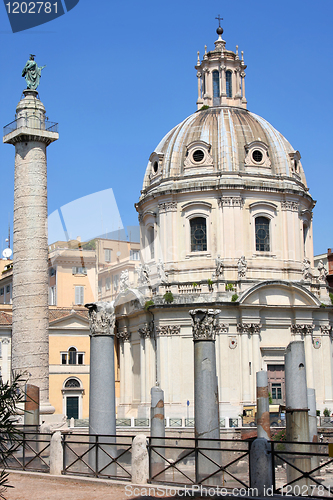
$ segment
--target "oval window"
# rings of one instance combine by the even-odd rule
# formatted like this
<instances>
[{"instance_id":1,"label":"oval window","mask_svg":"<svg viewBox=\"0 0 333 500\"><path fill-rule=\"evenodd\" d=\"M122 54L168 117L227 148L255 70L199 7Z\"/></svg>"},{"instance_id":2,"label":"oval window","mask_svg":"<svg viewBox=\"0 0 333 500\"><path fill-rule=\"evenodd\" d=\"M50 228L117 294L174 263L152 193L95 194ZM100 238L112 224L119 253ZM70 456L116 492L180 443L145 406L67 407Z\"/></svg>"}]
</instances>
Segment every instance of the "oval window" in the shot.
<instances>
[{"instance_id":1,"label":"oval window","mask_svg":"<svg viewBox=\"0 0 333 500\"><path fill-rule=\"evenodd\" d=\"M156 160L153 165L154 174L155 173L157 173L158 169L158 163Z\"/></svg>"},{"instance_id":2,"label":"oval window","mask_svg":"<svg viewBox=\"0 0 333 500\"><path fill-rule=\"evenodd\" d=\"M196 162L200 162L204 159L204 155L205 156L203 151L199 149L195 151L194 150L193 156L193 160Z\"/></svg>"},{"instance_id":3,"label":"oval window","mask_svg":"<svg viewBox=\"0 0 333 500\"><path fill-rule=\"evenodd\" d=\"M254 161L259 163L260 162L261 162L263 158L263 154L262 153L260 150L254 150L252 154L252 157Z\"/></svg>"}]
</instances>

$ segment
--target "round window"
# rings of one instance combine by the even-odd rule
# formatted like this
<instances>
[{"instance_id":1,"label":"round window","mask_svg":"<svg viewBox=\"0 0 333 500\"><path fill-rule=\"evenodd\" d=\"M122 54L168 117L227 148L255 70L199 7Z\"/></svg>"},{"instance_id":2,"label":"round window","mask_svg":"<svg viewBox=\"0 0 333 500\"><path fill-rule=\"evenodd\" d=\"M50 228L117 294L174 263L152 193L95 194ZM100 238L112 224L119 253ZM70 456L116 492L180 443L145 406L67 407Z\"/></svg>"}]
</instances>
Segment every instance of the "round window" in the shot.
<instances>
[{"instance_id":1,"label":"round window","mask_svg":"<svg viewBox=\"0 0 333 500\"><path fill-rule=\"evenodd\" d=\"M157 173L158 169L158 163L156 160L153 165L153 170L155 174Z\"/></svg>"},{"instance_id":2,"label":"round window","mask_svg":"<svg viewBox=\"0 0 333 500\"><path fill-rule=\"evenodd\" d=\"M195 150L193 154L193 160L196 162L201 162L204 158L204 152L202 150L198 149L199 150Z\"/></svg>"},{"instance_id":3,"label":"round window","mask_svg":"<svg viewBox=\"0 0 333 500\"><path fill-rule=\"evenodd\" d=\"M252 154L252 157L255 162L260 163L262 161L263 157L263 155L261 151L259 150L254 150Z\"/></svg>"}]
</instances>

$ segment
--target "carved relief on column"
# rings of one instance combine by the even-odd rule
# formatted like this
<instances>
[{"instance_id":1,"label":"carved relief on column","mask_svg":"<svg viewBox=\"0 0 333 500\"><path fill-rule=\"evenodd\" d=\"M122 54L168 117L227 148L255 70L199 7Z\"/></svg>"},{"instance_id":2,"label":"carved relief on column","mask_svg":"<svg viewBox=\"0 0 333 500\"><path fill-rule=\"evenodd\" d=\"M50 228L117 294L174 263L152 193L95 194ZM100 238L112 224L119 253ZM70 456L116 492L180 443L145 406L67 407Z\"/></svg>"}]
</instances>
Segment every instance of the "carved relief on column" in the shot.
<instances>
[{"instance_id":1,"label":"carved relief on column","mask_svg":"<svg viewBox=\"0 0 333 500\"><path fill-rule=\"evenodd\" d=\"M89 311L90 336L105 335L110 335L114 336L115 320L116 320L115 313L113 306L108 302L97 302L84 305Z\"/></svg>"},{"instance_id":2,"label":"carved relief on column","mask_svg":"<svg viewBox=\"0 0 333 500\"><path fill-rule=\"evenodd\" d=\"M153 323L151 322L149 323L145 323L141 325L140 326L138 330L139 335L143 338L149 338L153 336Z\"/></svg>"},{"instance_id":3,"label":"carved relief on column","mask_svg":"<svg viewBox=\"0 0 333 500\"><path fill-rule=\"evenodd\" d=\"M178 325L163 325L161 326L156 326L155 330L157 335L164 335L162 336L169 335L178 335L180 332L180 326Z\"/></svg>"},{"instance_id":4,"label":"carved relief on column","mask_svg":"<svg viewBox=\"0 0 333 500\"><path fill-rule=\"evenodd\" d=\"M194 310L190 310L189 313L192 319L192 326L193 340L211 340L215 341L217 328L217 321L216 317L221 311L218 309L196 309Z\"/></svg>"}]
</instances>

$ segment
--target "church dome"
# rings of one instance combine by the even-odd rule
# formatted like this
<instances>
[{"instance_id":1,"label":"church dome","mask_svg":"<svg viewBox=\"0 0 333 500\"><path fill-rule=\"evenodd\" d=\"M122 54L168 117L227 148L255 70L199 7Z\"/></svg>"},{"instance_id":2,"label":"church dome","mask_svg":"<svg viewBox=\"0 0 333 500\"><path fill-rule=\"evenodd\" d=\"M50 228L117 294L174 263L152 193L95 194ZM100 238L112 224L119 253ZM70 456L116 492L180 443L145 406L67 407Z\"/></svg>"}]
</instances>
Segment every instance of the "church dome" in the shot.
<instances>
[{"instance_id":1,"label":"church dome","mask_svg":"<svg viewBox=\"0 0 333 500\"><path fill-rule=\"evenodd\" d=\"M268 122L259 116L240 107L232 106L215 106L195 112L174 128L164 137L150 157L143 184L143 189L147 190L164 180L191 176L221 174L225 176L237 174L290 178L306 187L306 180L300 160L300 155L280 133Z\"/></svg>"}]
</instances>

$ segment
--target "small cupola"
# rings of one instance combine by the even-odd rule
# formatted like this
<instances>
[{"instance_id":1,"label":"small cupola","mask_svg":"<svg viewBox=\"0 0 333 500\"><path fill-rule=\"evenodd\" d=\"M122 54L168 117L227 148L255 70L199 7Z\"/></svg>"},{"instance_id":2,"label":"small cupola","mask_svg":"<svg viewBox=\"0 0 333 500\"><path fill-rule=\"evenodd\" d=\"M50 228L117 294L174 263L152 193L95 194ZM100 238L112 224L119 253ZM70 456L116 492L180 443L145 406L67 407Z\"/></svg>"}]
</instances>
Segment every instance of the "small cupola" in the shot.
<instances>
[{"instance_id":1,"label":"small cupola","mask_svg":"<svg viewBox=\"0 0 333 500\"><path fill-rule=\"evenodd\" d=\"M247 66L245 66L243 52L241 52L241 58L239 57L238 46L236 46L236 53L225 49L226 42L222 39L223 29L220 25L221 18L218 15L219 26L216 31L219 37L215 42L215 49L207 53L207 46L205 46L205 52L202 60L200 63L200 52L196 53L198 57L196 66L198 82L198 93L197 108L198 110L205 106L211 107L220 106L232 106L241 107L246 109L247 103L245 96L245 70Z\"/></svg>"}]
</instances>

